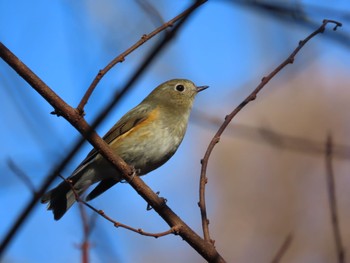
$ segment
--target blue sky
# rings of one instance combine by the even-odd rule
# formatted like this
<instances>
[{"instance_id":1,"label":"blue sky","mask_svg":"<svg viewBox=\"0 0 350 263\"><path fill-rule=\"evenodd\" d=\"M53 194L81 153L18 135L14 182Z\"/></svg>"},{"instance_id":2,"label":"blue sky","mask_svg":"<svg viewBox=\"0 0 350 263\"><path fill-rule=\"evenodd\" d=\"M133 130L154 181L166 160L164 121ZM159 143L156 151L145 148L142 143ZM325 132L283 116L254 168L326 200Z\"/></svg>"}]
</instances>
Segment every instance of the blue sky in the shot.
<instances>
[{"instance_id":1,"label":"blue sky","mask_svg":"<svg viewBox=\"0 0 350 263\"><path fill-rule=\"evenodd\" d=\"M301 40L314 30L292 20L279 19L275 14L259 12L255 9L226 1L209 1L197 10L177 37L161 54L137 82L134 87L98 128L101 136L128 110L137 104L159 83L172 78L189 78L199 85L210 85L209 89L199 95L195 104L196 109L221 118L243 99L259 82L261 78L287 57ZM146 12L134 1L42 1L15 1L0 1L0 40L62 98L72 106L76 106L97 72L116 56L134 43L144 34L150 32L157 26ZM52 108L1 60L0 64L1 130L0 177L0 204L3 208L0 214L0 238L4 235L31 195L30 191L8 167L8 159L14 161L31 179L37 188L44 178L72 146L80 135L63 119L50 115ZM60 222L55 222L44 206L38 204L7 250L5 262L78 262L81 253L76 247L82 236L77 206L71 209ZM200 166L199 162L215 129L207 130L191 122L187 135L177 154L165 165L145 178L147 184L167 198L170 206L196 230L200 230L197 189ZM177 248L184 262L202 262L200 258L177 237L169 236L158 240L142 237L122 229L115 229L108 223L98 217L98 224L91 238L94 245L91 252L92 262L109 262L117 258L122 262L145 262L161 243L165 252ZM167 225L153 212L145 212L146 203L127 185L122 184L115 187L92 203L117 220L148 231L159 232L167 230ZM317 36L302 50L295 63L287 68L286 72L301 72L311 64L318 63L332 86L332 67L345 72L350 68L349 44L331 38L337 33L327 29L327 36ZM86 107L86 119L91 122L109 100L112 93L122 86L157 40L151 40L127 57L126 61L118 65L108 73L98 86ZM342 12L349 14L350 5L344 1L297 1L302 5L307 5L306 14L308 20L320 24L324 17L338 19L345 24L339 31L349 37L349 19L342 21ZM188 5L190 1L162 1L152 1L164 20L168 20L176 15ZM84 157L91 148L87 143L63 173L67 176ZM204 132L206 141L201 143L195 138ZM212 198L209 203L215 213L216 198ZM277 79L286 77L288 73L282 72ZM313 11L316 6L324 6L322 10ZM295 1L288 1L291 7L296 7ZM157 262L164 262L160 254Z\"/></svg>"}]
</instances>

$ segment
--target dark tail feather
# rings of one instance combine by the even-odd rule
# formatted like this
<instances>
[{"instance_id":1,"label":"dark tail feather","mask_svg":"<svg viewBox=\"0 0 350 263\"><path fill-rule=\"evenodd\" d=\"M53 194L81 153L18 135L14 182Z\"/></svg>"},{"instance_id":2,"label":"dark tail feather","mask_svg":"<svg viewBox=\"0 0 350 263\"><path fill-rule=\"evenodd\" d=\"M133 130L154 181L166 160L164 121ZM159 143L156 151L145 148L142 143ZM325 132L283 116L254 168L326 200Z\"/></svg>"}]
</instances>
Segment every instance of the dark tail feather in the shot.
<instances>
[{"instance_id":1,"label":"dark tail feather","mask_svg":"<svg viewBox=\"0 0 350 263\"><path fill-rule=\"evenodd\" d=\"M81 195L87 188L91 184L87 183L84 187L77 187L78 183L77 183L81 176L80 174L69 177L70 183L66 181L61 182L57 187L44 194L41 200L41 203L48 203L47 209L53 211L54 217L55 220L59 220L74 203L76 200L75 194L72 190L72 185L74 186L76 194Z\"/></svg>"},{"instance_id":2,"label":"dark tail feather","mask_svg":"<svg viewBox=\"0 0 350 263\"><path fill-rule=\"evenodd\" d=\"M119 181L113 178L109 178L104 180L103 180L90 192L86 198L86 201L89 201L93 199L107 190L113 186L117 183L119 182Z\"/></svg>"},{"instance_id":3,"label":"dark tail feather","mask_svg":"<svg viewBox=\"0 0 350 263\"><path fill-rule=\"evenodd\" d=\"M64 181L60 185L48 192L42 197L41 202L44 203L49 203L47 209L53 211L54 217L55 220L59 220L65 213L75 201L75 197L70 185L70 184ZM68 201L67 195L69 197L70 196L71 191L74 199L73 203Z\"/></svg>"}]
</instances>

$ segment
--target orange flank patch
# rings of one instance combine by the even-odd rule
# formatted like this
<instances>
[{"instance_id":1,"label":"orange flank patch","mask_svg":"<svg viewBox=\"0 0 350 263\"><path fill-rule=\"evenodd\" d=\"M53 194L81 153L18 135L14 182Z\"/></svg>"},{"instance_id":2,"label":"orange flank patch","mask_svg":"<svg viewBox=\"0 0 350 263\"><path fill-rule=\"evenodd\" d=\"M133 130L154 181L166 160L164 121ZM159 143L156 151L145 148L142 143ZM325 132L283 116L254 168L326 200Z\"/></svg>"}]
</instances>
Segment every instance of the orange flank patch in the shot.
<instances>
[{"instance_id":1,"label":"orange flank patch","mask_svg":"<svg viewBox=\"0 0 350 263\"><path fill-rule=\"evenodd\" d=\"M131 136L131 134L136 132L140 130L140 128L145 127L143 126L148 125L154 121L159 115L159 109L157 106L155 109L150 112L147 118L146 118L142 121L138 123L132 128L126 132L119 136L110 143L110 144L113 149L113 144L114 144L128 136ZM137 135L139 138L146 137L149 135L150 131L145 131Z\"/></svg>"}]
</instances>

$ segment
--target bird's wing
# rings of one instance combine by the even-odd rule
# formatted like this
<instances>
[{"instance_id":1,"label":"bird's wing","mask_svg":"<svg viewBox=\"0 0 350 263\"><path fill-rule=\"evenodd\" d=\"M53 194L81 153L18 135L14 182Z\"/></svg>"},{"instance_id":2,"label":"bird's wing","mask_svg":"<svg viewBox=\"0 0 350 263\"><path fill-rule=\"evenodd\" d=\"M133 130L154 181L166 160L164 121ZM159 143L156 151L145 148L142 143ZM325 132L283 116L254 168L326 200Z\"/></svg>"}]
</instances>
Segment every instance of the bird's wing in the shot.
<instances>
[{"instance_id":1,"label":"bird's wing","mask_svg":"<svg viewBox=\"0 0 350 263\"><path fill-rule=\"evenodd\" d=\"M146 107L138 106L131 110L118 121L105 135L103 139L109 144L120 136L131 130L133 128L139 123L147 119L149 115L150 109ZM114 185L119 182L116 178L106 178L108 179L101 180L97 186L90 192L86 198L86 201L93 199L101 194L110 188ZM98 153L94 148L87 156L83 162L79 166L73 174L84 168L87 164L93 160Z\"/></svg>"},{"instance_id":2,"label":"bird's wing","mask_svg":"<svg viewBox=\"0 0 350 263\"><path fill-rule=\"evenodd\" d=\"M110 130L105 134L103 138L108 145L114 140L123 134L129 131L139 123L147 119L152 109L146 105L142 104L144 105L139 105L134 108L124 115ZM94 159L99 152L94 148L89 153L87 156L77 168L73 173L74 174L88 163Z\"/></svg>"}]
</instances>

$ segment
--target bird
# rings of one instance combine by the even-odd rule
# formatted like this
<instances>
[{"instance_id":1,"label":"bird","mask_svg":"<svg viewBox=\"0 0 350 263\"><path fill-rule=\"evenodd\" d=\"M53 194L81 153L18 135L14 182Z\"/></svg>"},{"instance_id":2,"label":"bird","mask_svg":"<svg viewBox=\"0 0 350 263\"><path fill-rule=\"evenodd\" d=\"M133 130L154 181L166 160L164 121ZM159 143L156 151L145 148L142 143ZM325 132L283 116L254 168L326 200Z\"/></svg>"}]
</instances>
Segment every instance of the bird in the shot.
<instances>
[{"instance_id":1,"label":"bird","mask_svg":"<svg viewBox=\"0 0 350 263\"><path fill-rule=\"evenodd\" d=\"M189 117L195 97L200 92L208 88L208 86L196 86L192 81L185 79L173 79L165 82L156 87L142 102L129 111L107 132L103 138L113 151L123 159L126 163L134 168L138 176L144 175L158 168L168 161L176 152L184 137L187 128ZM100 154L96 149L92 149L86 157L67 179L63 181L56 187L44 194L41 199L41 203L47 203L47 209L53 211L55 221L59 220L76 201L76 195L81 196L91 185L98 184L86 197L85 200L89 201L95 198L122 180L121 173Z\"/></svg>"}]
</instances>

